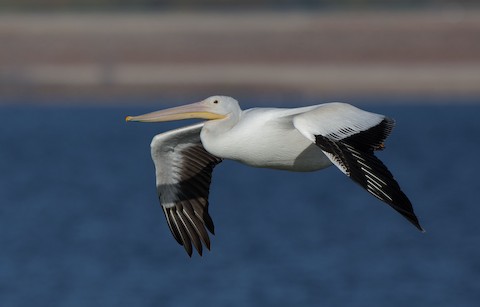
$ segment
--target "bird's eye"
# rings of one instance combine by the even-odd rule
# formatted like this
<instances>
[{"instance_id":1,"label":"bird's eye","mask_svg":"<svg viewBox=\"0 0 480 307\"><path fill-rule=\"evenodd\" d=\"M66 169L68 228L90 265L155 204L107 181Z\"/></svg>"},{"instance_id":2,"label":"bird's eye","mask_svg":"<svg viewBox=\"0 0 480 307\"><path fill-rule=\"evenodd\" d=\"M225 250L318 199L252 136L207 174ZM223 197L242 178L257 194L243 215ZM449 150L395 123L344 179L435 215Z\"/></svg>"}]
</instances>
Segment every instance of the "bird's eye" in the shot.
<instances>
[{"instance_id":1,"label":"bird's eye","mask_svg":"<svg viewBox=\"0 0 480 307\"><path fill-rule=\"evenodd\" d=\"M218 104L218 100L214 100L213 102L214 104Z\"/></svg>"}]
</instances>

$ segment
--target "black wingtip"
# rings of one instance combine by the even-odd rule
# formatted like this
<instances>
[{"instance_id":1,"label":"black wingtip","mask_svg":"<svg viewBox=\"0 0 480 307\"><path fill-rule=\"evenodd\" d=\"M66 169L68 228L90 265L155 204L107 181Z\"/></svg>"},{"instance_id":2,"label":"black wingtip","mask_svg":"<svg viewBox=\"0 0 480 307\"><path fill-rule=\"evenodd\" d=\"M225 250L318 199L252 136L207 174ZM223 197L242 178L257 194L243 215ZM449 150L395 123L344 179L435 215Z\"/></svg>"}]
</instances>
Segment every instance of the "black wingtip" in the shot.
<instances>
[{"instance_id":1,"label":"black wingtip","mask_svg":"<svg viewBox=\"0 0 480 307\"><path fill-rule=\"evenodd\" d=\"M413 211L413 207L410 202L406 196L405 197L407 200L407 205L403 208L401 209L397 206L394 207L395 210L403 216L414 226L421 232L424 233L426 232L424 228L421 226L419 221L417 217ZM409 208L408 212L404 209ZM403 192L399 191L404 195Z\"/></svg>"},{"instance_id":2,"label":"black wingtip","mask_svg":"<svg viewBox=\"0 0 480 307\"><path fill-rule=\"evenodd\" d=\"M192 252L193 254L192 249L189 249L184 246L186 251L186 252L191 259L192 256Z\"/></svg>"},{"instance_id":3,"label":"black wingtip","mask_svg":"<svg viewBox=\"0 0 480 307\"><path fill-rule=\"evenodd\" d=\"M393 209L399 213L421 232L424 233L426 232L422 226L421 226L419 221L413 210L413 207L411 203L408 199L406 195L399 189L397 190L398 194L398 195L402 195L403 201L395 203L386 202L385 200L381 200L393 207Z\"/></svg>"},{"instance_id":4,"label":"black wingtip","mask_svg":"<svg viewBox=\"0 0 480 307\"><path fill-rule=\"evenodd\" d=\"M203 251L200 245L200 248L197 248L196 246L197 253L198 251L199 256L202 256Z\"/></svg>"},{"instance_id":5,"label":"black wingtip","mask_svg":"<svg viewBox=\"0 0 480 307\"><path fill-rule=\"evenodd\" d=\"M316 135L316 143L329 157L332 161L337 163L338 167L354 181L359 184L371 194L382 201L389 205L404 217L423 233L424 231L414 213L412 204L408 198L403 192L393 175L383 163L374 155L374 151L384 148L383 142L393 128L394 121L388 118L384 118L381 123L366 130L352 135L340 140L336 140L328 136Z\"/></svg>"},{"instance_id":6,"label":"black wingtip","mask_svg":"<svg viewBox=\"0 0 480 307\"><path fill-rule=\"evenodd\" d=\"M415 225L418 230L422 233L426 233L426 231L420 224L416 224L418 225Z\"/></svg>"},{"instance_id":7,"label":"black wingtip","mask_svg":"<svg viewBox=\"0 0 480 307\"><path fill-rule=\"evenodd\" d=\"M401 195L401 198L397 199L399 201L395 203L385 202L388 204L393 207L393 209L399 213L405 218L414 226L420 231L425 234L425 229L421 226L417 216L415 215L412 204L411 203L407 196L401 191L399 187L398 186L397 195Z\"/></svg>"},{"instance_id":8,"label":"black wingtip","mask_svg":"<svg viewBox=\"0 0 480 307\"><path fill-rule=\"evenodd\" d=\"M425 233L426 232L423 227L418 224L414 224L414 225L420 232Z\"/></svg>"},{"instance_id":9,"label":"black wingtip","mask_svg":"<svg viewBox=\"0 0 480 307\"><path fill-rule=\"evenodd\" d=\"M204 213L203 216L203 220L206 227L210 233L214 235L215 233L214 225L213 221L210 216L207 209Z\"/></svg>"}]
</instances>

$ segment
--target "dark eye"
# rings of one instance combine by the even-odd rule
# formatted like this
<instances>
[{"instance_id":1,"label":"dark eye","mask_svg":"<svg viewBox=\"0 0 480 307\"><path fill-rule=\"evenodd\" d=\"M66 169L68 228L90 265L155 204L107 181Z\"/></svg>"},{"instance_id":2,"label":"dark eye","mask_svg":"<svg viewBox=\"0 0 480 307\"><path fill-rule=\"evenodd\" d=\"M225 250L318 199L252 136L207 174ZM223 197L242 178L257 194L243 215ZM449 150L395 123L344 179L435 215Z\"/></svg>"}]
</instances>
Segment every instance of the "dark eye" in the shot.
<instances>
[{"instance_id":1,"label":"dark eye","mask_svg":"<svg viewBox=\"0 0 480 307\"><path fill-rule=\"evenodd\" d=\"M218 100L216 100L212 102L215 104L218 104Z\"/></svg>"}]
</instances>

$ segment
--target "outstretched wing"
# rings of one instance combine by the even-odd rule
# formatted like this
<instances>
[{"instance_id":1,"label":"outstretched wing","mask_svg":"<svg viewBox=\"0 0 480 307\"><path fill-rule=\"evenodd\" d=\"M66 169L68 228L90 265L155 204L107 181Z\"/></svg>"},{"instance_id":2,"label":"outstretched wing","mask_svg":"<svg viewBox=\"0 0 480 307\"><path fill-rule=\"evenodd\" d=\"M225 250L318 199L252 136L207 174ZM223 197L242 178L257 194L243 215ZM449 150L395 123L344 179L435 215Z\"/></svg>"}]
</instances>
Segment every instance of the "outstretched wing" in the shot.
<instances>
[{"instance_id":1,"label":"outstretched wing","mask_svg":"<svg viewBox=\"0 0 480 307\"><path fill-rule=\"evenodd\" d=\"M155 136L151 143L151 154L155 166L157 191L167 222L172 234L179 244L183 245L187 253L191 257L193 244L199 254L202 255L202 243L210 250L210 241L206 228L214 235L214 225L208 211L208 202L209 190L213 168L223 160L208 153L204 148L200 139L200 133L204 123L194 125L170 131Z\"/></svg>"},{"instance_id":2,"label":"outstretched wing","mask_svg":"<svg viewBox=\"0 0 480 307\"><path fill-rule=\"evenodd\" d=\"M374 196L388 204L407 219L419 229L423 231L415 214L411 203L407 196L403 193L399 185L385 165L374 155L374 151L384 148L383 142L393 129L394 121L382 115L372 113L361 110L351 105L342 103L328 103L305 113L295 116L293 120L295 127L306 137L316 144L337 167L344 173Z\"/></svg>"}]
</instances>

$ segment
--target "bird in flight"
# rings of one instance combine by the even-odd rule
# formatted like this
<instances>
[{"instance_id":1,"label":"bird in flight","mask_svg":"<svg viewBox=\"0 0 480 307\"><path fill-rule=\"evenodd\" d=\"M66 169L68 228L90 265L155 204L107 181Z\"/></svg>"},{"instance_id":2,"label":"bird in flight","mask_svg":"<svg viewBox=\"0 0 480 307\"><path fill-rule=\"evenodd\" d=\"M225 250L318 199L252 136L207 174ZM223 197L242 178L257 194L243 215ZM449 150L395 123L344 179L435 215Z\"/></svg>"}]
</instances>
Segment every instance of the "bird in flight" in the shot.
<instances>
[{"instance_id":1,"label":"bird in flight","mask_svg":"<svg viewBox=\"0 0 480 307\"><path fill-rule=\"evenodd\" d=\"M302 172L317 171L333 165L371 194L390 206L423 232L410 201L385 165L374 155L374 151L383 149L385 140L393 129L394 121L386 116L365 111L348 104L335 102L296 108L255 108L242 110L236 99L226 96L213 96L199 102L136 116L127 116L125 121L150 122L161 122L197 118L206 121L156 135L151 142L151 153L156 173L156 185L158 196L170 230L177 242L184 247L188 255L192 255L192 244L200 256L204 246L210 250L210 240L207 230L214 235L214 224L208 212L209 188L214 167L225 159L231 159L255 167Z\"/></svg>"}]
</instances>

